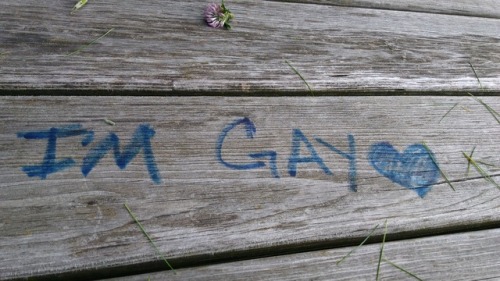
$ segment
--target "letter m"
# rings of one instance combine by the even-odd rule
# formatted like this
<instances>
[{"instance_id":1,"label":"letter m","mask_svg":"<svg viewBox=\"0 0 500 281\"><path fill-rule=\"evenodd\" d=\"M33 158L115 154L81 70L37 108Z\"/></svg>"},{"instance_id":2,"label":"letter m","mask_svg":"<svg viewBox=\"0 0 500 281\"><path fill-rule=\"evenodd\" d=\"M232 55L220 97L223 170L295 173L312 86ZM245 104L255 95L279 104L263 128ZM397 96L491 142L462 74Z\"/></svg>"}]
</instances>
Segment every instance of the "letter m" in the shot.
<instances>
[{"instance_id":1,"label":"letter m","mask_svg":"<svg viewBox=\"0 0 500 281\"><path fill-rule=\"evenodd\" d=\"M120 151L120 141L117 135L113 133L111 133L91 150L89 152L83 160L81 170L84 176L87 176L90 172L105 155L112 149L116 165L121 169L125 169L128 164L135 158L138 153L142 150L144 156L144 160L151 178L158 185L161 181L158 169L155 162L150 140L154 136L155 132L149 125L143 125L138 126L130 142L124 147L123 151Z\"/></svg>"}]
</instances>

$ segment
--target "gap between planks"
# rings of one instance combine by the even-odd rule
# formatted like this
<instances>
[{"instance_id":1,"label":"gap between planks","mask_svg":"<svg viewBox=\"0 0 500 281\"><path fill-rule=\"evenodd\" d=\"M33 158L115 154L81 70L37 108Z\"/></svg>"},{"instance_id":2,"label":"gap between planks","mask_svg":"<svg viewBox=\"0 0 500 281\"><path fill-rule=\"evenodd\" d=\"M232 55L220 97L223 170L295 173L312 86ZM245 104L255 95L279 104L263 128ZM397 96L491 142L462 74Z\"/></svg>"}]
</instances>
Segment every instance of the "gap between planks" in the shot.
<instances>
[{"instance_id":1,"label":"gap between planks","mask_svg":"<svg viewBox=\"0 0 500 281\"><path fill-rule=\"evenodd\" d=\"M416 280L415 276L422 280L495 280L500 277L500 273L496 250L500 242L498 236L500 229L463 233L454 235L438 236L407 241L389 242L384 243L384 256L403 270L398 269L386 262L381 263L381 274L382 280ZM372 244L361 247L340 265L336 265L337 261L350 250L350 248L318 251L234 262L179 270L177 276L167 271L125 277L116 280L136 281L141 280L216 280L366 280L373 280L375 276L376 260L380 248L380 244ZM414 276L409 276L404 270L410 271Z\"/></svg>"},{"instance_id":2,"label":"gap between planks","mask_svg":"<svg viewBox=\"0 0 500 281\"><path fill-rule=\"evenodd\" d=\"M500 19L500 12L493 10L488 10L479 5L475 5L472 1L454 1L437 3L423 0L421 1L412 1L411 4L400 1L384 0L386 1L378 1L377 3L360 0L356 1L330 0L263 0L270 2L292 3L322 5L344 7L352 8L369 9L391 11L406 12L432 14L471 17L496 19ZM470 10L457 8L460 5L471 5L476 7ZM490 1L487 5L495 5L494 1ZM434 5L431 7L428 5Z\"/></svg>"},{"instance_id":3,"label":"gap between planks","mask_svg":"<svg viewBox=\"0 0 500 281\"><path fill-rule=\"evenodd\" d=\"M106 90L98 89L92 90L80 89L72 90L58 89L54 90L46 89L24 90L4 90L0 89L0 96L31 96L35 97L40 96L52 96L77 97L81 96L96 97L117 97L121 96L128 97L314 97L378 97L382 98L387 97L450 97L470 97L471 94L477 97L495 97L500 96L500 91L484 89L457 91L407 91L404 89L396 89L388 91L342 90L344 91L326 90L314 90L312 94L307 90L301 90L293 91L287 90L283 91L271 90L258 90L250 92L214 90L208 92L204 91L189 91L181 90L165 91L143 90Z\"/></svg>"},{"instance_id":4,"label":"gap between planks","mask_svg":"<svg viewBox=\"0 0 500 281\"><path fill-rule=\"evenodd\" d=\"M320 251L330 251L345 248L356 247L367 237L361 237L352 239L338 239L334 241L323 241L311 242L300 244L289 244L275 247L259 248L240 251L220 252L210 255L204 255L190 256L173 259L166 258L176 271L206 266L210 266L228 263L239 262L252 261L269 258L277 258L289 255L297 255L317 252ZM148 274L167 270L164 261L159 258L155 261L105 268L101 268L96 270L88 269L32 277L39 281L47 281L70 280L77 281L116 278L122 278L126 276L131 276L132 281L134 275ZM442 237L487 231L493 231L500 228L500 222L496 222L485 224L470 224L466 226L429 229L413 232L388 233L385 239L385 243L399 243L416 239L427 239L434 238L439 239ZM381 244L384 235L381 232L370 236L368 240L364 243L363 247L369 247L373 245ZM25 280L25 278L12 279L10 281ZM379 232L384 228L379 226L378 231ZM182 279L182 274L177 277ZM333 261L332 266L336 266Z\"/></svg>"}]
</instances>

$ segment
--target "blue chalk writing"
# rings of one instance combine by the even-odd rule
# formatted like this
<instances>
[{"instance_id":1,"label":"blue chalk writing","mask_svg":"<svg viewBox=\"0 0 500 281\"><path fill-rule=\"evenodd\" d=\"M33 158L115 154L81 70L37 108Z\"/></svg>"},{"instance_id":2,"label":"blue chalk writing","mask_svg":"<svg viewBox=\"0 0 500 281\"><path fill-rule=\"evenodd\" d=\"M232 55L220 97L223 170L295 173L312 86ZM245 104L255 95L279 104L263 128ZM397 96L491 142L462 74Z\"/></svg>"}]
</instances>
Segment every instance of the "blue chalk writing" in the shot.
<instances>
[{"instance_id":1,"label":"blue chalk writing","mask_svg":"<svg viewBox=\"0 0 500 281\"><path fill-rule=\"evenodd\" d=\"M249 118L245 117L234 121L225 126L218 138L216 144L216 157L219 162L225 166L231 169L238 170L246 170L262 168L266 166L266 163L263 161L257 161L249 163L244 164L240 164L230 163L224 160L222 156L222 152L223 146L225 139L230 132L239 125L243 125L245 129L247 138L252 140L256 132L256 128L253 122ZM249 156L254 159L269 158L269 166L273 177L279 178L279 174L277 170L276 163L277 153L274 151L263 151L265 152L250 153Z\"/></svg>"},{"instance_id":2,"label":"blue chalk writing","mask_svg":"<svg viewBox=\"0 0 500 281\"><path fill-rule=\"evenodd\" d=\"M348 171L349 185L350 189L355 192L357 191L357 186L356 179L357 175L356 158L356 149L355 140L353 135L349 134L348 136L349 148L349 153L346 153L338 149L320 138L316 137L315 140L328 148L332 151L349 160L349 173Z\"/></svg>"},{"instance_id":3,"label":"blue chalk writing","mask_svg":"<svg viewBox=\"0 0 500 281\"><path fill-rule=\"evenodd\" d=\"M368 158L371 165L382 175L408 189L414 190L422 199L428 192L432 185L436 183L439 177L439 170L430 153L422 144L415 144L408 147L403 153L399 153L389 142L381 142L371 146Z\"/></svg>"},{"instance_id":4,"label":"blue chalk writing","mask_svg":"<svg viewBox=\"0 0 500 281\"><path fill-rule=\"evenodd\" d=\"M389 142L381 142L372 145L368 154L368 161L375 170L395 183L414 191L423 198L437 181L440 174L432 152L428 151L423 145L415 144L408 147L403 153L399 153ZM268 164L273 177L280 178L277 167L277 155L276 151L271 150L248 154L249 157L258 160L263 159L267 161L258 161L242 164L231 163L224 160L222 156L222 146L227 135L238 126L242 125L246 133L246 137L250 139L254 137L256 130L254 123L249 118L242 118L234 121L225 126L218 138L216 148L216 156L219 162L229 168L237 170L244 170L262 168ZM288 172L291 177L296 177L298 164L307 163L315 163L326 175L334 175L317 152L313 145L300 129L292 129L291 151L288 161ZM349 134L347 136L349 147L348 151L343 151L319 137L313 137L316 142L349 161L348 173L349 187L351 191L357 192L358 188L357 181L357 153L355 135ZM310 155L300 155L303 144Z\"/></svg>"},{"instance_id":5,"label":"blue chalk writing","mask_svg":"<svg viewBox=\"0 0 500 281\"><path fill-rule=\"evenodd\" d=\"M379 173L392 181L406 188L414 191L422 198L429 192L431 187L436 183L439 177L439 170L433 159L433 154L420 144L411 145L401 154L387 142L381 142L371 146L368 157L371 166ZM279 178L277 167L277 152L271 150L247 154L252 158L258 160L263 159L268 160L242 164L228 163L222 157L222 146L225 138L229 132L239 125L243 125L248 138L253 138L256 131L254 123L247 118L234 120L224 128L217 141L216 154L217 158L223 165L232 169L243 170L261 168L266 166L267 162L274 177ZM295 177L297 173L297 164L302 163L316 163L323 172L328 175L333 175L317 152L312 144L300 129L292 129L292 135L291 152L288 161L288 172L290 176ZM358 188L357 181L357 149L354 135L348 134L349 151L343 151L319 137L314 137L315 141L349 161L348 176L350 190L356 192ZM301 155L301 148L302 144L310 154L306 156Z\"/></svg>"},{"instance_id":6,"label":"blue chalk writing","mask_svg":"<svg viewBox=\"0 0 500 281\"><path fill-rule=\"evenodd\" d=\"M161 182L158 169L156 165L150 140L154 136L155 132L149 125L140 125L136 130L130 143L126 145L122 153L120 151L119 138L112 132L94 148L90 150L84 159L81 170L86 177L99 161L106 155L109 150L113 149L116 165L123 170L130 162L142 149L149 174L152 180L157 184ZM23 138L29 140L36 140L47 139L47 146L44 158L40 165L33 165L23 166L22 169L29 177L39 177L42 179L46 179L48 175L70 168L76 165L75 159L69 158L65 158L58 161L56 156L57 144L57 139L78 136L84 136L80 144L85 147L94 142L94 131L82 128L81 124L76 124L42 131L20 132L17 134L18 138Z\"/></svg>"},{"instance_id":7,"label":"blue chalk writing","mask_svg":"<svg viewBox=\"0 0 500 281\"><path fill-rule=\"evenodd\" d=\"M280 177L277 168L277 163L276 165L277 159L277 153L274 151L262 151L264 152L256 153L250 153L249 156L255 159L268 158L269 160L269 166L273 177L278 178Z\"/></svg>"},{"instance_id":8,"label":"blue chalk writing","mask_svg":"<svg viewBox=\"0 0 500 281\"><path fill-rule=\"evenodd\" d=\"M38 165L33 165L23 166L22 169L29 177L39 177L44 180L48 175L71 167L75 165L75 161L71 158L67 158L57 161L56 158L56 153L57 139L83 135L85 135L82 145L86 145L92 141L93 136L93 132L87 130L82 128L81 125L71 125L59 128L50 128L49 130L43 131L19 132L17 135L18 138L22 138L30 140L34 140L47 139L48 142L44 158L42 164Z\"/></svg>"},{"instance_id":9,"label":"blue chalk writing","mask_svg":"<svg viewBox=\"0 0 500 281\"><path fill-rule=\"evenodd\" d=\"M84 176L87 176L100 160L107 154L109 150L113 149L113 153L116 165L121 169L124 169L142 149L147 169L152 180L157 184L161 183L161 180L158 169L156 165L150 140L155 135L155 131L148 125L140 125L136 130L130 142L125 147L121 153L120 150L120 141L117 135L113 133L111 133L103 140L92 149L89 152L83 160L81 170Z\"/></svg>"},{"instance_id":10,"label":"blue chalk writing","mask_svg":"<svg viewBox=\"0 0 500 281\"><path fill-rule=\"evenodd\" d=\"M92 131L88 131L88 132L85 136L81 143L81 145L85 147L89 145L89 144L93 142L94 138L94 132Z\"/></svg>"},{"instance_id":11,"label":"blue chalk writing","mask_svg":"<svg viewBox=\"0 0 500 281\"><path fill-rule=\"evenodd\" d=\"M305 136L299 129L294 129L292 135L292 150L289 158L288 167L288 171L290 176L295 177L297 170L297 163L317 163L326 175L333 175L329 168L325 165L321 157L317 153L313 146ZM300 157L300 151L301 143L305 144L311 156L307 157Z\"/></svg>"}]
</instances>

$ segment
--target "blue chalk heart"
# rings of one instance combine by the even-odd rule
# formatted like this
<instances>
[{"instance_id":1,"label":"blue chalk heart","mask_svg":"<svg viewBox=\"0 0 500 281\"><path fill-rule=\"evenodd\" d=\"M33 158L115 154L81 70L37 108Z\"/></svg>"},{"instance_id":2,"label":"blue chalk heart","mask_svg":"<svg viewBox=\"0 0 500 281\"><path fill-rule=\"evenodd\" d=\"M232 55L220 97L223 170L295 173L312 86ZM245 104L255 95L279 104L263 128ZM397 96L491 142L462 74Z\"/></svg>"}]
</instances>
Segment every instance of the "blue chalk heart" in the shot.
<instances>
[{"instance_id":1,"label":"blue chalk heart","mask_svg":"<svg viewBox=\"0 0 500 281\"><path fill-rule=\"evenodd\" d=\"M371 146L368 158L371 165L382 175L388 178L392 181L408 189L414 190L422 199L430 189L432 185L436 183L439 177L439 170L436 164L433 160L434 156L422 144L415 144L408 147L403 153L399 153L389 142L381 142Z\"/></svg>"}]
</instances>

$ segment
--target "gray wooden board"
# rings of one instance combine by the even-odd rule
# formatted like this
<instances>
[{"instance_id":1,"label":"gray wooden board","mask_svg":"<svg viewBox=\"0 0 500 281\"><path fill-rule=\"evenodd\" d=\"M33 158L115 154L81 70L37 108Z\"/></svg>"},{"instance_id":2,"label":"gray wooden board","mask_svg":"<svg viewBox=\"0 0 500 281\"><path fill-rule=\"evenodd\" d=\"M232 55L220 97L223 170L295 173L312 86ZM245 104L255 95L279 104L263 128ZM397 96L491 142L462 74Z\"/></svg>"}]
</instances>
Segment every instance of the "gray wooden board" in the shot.
<instances>
[{"instance_id":1,"label":"gray wooden board","mask_svg":"<svg viewBox=\"0 0 500 281\"><path fill-rule=\"evenodd\" d=\"M444 1L421 0L417 1L407 0L379 0L375 1L371 0L274 0L276 1L319 4L341 6L356 7L406 11L417 12L434 13L456 15L472 16L481 17L500 18L500 0L488 0L479 2L474 0Z\"/></svg>"},{"instance_id":2,"label":"gray wooden board","mask_svg":"<svg viewBox=\"0 0 500 281\"><path fill-rule=\"evenodd\" d=\"M153 249L124 208L127 201L166 257L174 263L188 260L191 264L226 257L242 257L324 245L342 246L359 242L373 226L390 219L389 239L397 239L499 225L500 191L473 169L466 175L467 162L461 152L469 152L475 147L474 158L500 167L498 139L500 126L485 108L471 97L201 97L87 97L5 96L0 99L0 266L0 279L4 279L119 268L126 265L150 263L157 260ZM369 151L382 142L390 142L398 152L423 141L431 148L439 165L455 185L455 192L439 176L427 195L421 199L417 194L377 172L370 163ZM83 161L113 133L120 139L121 151L142 147L136 132L142 126L157 133L150 137L151 153L162 181L156 185L147 169L142 151L123 169L118 168L112 153L107 153L85 178L82 173ZM249 157L250 153L276 151L276 165L280 178L273 177L265 156L266 167L250 170L237 170L224 166L216 157L216 143L224 131L228 133L222 144L221 159L234 164L246 164L258 161ZM350 150L348 134L354 137L358 192L349 190L349 161L318 142L317 137L348 154ZM306 147L306 138L333 175L327 175L317 163L297 163L296 176L290 176L288 166L295 146L299 157L311 157L311 152ZM402 157L415 157L422 154L405 153L395 158L395 167L388 169L407 178L414 166L405 164ZM21 168L41 164L45 156L47 179L29 177ZM254 138L249 139L242 124L228 131L230 123L248 117L256 127ZM73 125L73 129L59 130L55 150L47 155L47 136L57 128ZM53 173L55 162L73 158L74 165ZM484 96L483 100L496 110L500 110L500 99ZM499 172L493 167L483 166L498 183ZM301 131L305 138L293 145L292 140L294 129L297 137ZM104 123L104 117L115 122L115 127ZM89 144L88 135L94 132L94 141ZM374 234L380 238L380 229Z\"/></svg>"},{"instance_id":3,"label":"gray wooden board","mask_svg":"<svg viewBox=\"0 0 500 281\"><path fill-rule=\"evenodd\" d=\"M318 251L235 262L192 268L178 269L175 274L171 271L167 271L120 278L108 280L140 281L172 280L375 280L380 249L380 244L363 245L341 263L335 264L355 247L351 247ZM500 247L500 229L439 236L384 243L384 258L410 272L422 280L461 280L465 281L476 280L500 280L500 263L498 259ZM380 280L417 280L386 262L382 262L379 274Z\"/></svg>"},{"instance_id":4,"label":"gray wooden board","mask_svg":"<svg viewBox=\"0 0 500 281\"><path fill-rule=\"evenodd\" d=\"M91 2L75 14L69 15L74 1L19 1L7 0L2 3L0 28L0 91L5 92L16 90L56 90L72 92L77 90L98 91L104 95L107 90L169 94L229 92L251 94L257 92L306 92L306 86L285 62L286 59L300 72L316 91L345 92L379 92L394 91L421 92L478 91L478 83L468 62L473 64L486 91L500 91L500 19L363 8L342 7L326 5L257 1L232 1L227 4L236 16L232 31L210 29L201 17L206 1L103 1ZM77 54L66 56L112 29L112 32ZM421 6L427 6L429 1L414 1ZM490 8L488 3L483 9L497 11Z\"/></svg>"}]
</instances>

